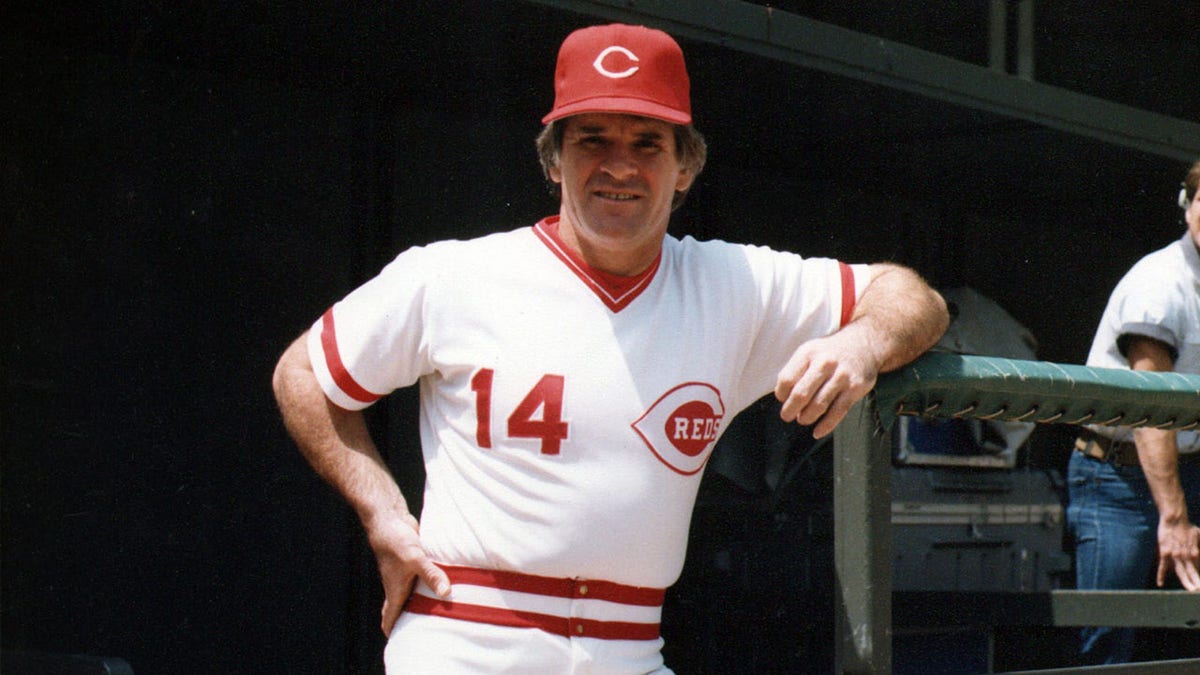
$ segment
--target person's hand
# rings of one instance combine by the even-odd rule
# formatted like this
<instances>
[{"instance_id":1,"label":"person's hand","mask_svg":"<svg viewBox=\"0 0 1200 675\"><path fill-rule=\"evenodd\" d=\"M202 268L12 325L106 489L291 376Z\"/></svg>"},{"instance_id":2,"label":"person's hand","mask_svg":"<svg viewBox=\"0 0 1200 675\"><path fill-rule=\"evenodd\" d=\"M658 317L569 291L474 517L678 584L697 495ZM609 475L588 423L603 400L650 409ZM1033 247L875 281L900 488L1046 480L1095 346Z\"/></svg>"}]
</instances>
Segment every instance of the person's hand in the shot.
<instances>
[{"instance_id":1,"label":"person's hand","mask_svg":"<svg viewBox=\"0 0 1200 675\"><path fill-rule=\"evenodd\" d=\"M1172 570L1179 579L1183 587L1189 591L1200 591L1200 528L1185 521L1183 523L1173 524L1160 521L1158 528L1159 560L1156 582L1158 586L1163 587L1167 571Z\"/></svg>"},{"instance_id":2,"label":"person's hand","mask_svg":"<svg viewBox=\"0 0 1200 675\"><path fill-rule=\"evenodd\" d=\"M815 425L813 432L817 439L829 434L849 411L854 404L869 393L876 383L879 367L864 334L849 327L825 338L809 341L800 346L778 375L775 396L783 404L779 415L786 421L795 421L802 425Z\"/></svg>"},{"instance_id":3,"label":"person's hand","mask_svg":"<svg viewBox=\"0 0 1200 675\"><path fill-rule=\"evenodd\" d=\"M386 636L390 634L411 592L416 579L420 578L443 598L449 595L451 586L448 575L427 556L420 542L418 521L409 512L377 518L368 528L368 541L375 554L385 593L385 598L381 613L381 629Z\"/></svg>"}]
</instances>

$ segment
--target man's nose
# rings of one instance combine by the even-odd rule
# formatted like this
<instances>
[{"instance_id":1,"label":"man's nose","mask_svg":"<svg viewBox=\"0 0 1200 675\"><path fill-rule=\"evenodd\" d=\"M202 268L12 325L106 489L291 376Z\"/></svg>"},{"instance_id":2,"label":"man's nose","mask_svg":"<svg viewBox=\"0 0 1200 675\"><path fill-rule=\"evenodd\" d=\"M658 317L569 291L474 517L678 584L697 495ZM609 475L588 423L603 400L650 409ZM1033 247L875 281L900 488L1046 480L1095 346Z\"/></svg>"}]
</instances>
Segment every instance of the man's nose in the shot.
<instances>
[{"instance_id":1,"label":"man's nose","mask_svg":"<svg viewBox=\"0 0 1200 675\"><path fill-rule=\"evenodd\" d=\"M613 147L606 156L601 168L605 173L618 180L627 178L637 174L637 164L630 148Z\"/></svg>"}]
</instances>

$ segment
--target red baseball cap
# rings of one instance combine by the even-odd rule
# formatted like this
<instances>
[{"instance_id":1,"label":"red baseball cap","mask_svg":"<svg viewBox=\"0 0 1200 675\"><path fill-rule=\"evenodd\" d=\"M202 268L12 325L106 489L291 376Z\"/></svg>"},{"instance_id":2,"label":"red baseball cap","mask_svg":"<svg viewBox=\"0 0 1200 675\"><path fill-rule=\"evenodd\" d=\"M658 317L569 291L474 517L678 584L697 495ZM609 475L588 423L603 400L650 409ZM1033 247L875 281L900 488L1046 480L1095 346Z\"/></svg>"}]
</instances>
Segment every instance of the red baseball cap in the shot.
<instances>
[{"instance_id":1,"label":"red baseball cap","mask_svg":"<svg viewBox=\"0 0 1200 675\"><path fill-rule=\"evenodd\" d=\"M641 26L611 24L580 29L569 34L560 47L555 75L555 100L553 108L542 120L544 124L567 116L591 112L625 113L655 118L676 124L689 124L692 120L689 91L690 84L681 48L666 32Z\"/></svg>"}]
</instances>

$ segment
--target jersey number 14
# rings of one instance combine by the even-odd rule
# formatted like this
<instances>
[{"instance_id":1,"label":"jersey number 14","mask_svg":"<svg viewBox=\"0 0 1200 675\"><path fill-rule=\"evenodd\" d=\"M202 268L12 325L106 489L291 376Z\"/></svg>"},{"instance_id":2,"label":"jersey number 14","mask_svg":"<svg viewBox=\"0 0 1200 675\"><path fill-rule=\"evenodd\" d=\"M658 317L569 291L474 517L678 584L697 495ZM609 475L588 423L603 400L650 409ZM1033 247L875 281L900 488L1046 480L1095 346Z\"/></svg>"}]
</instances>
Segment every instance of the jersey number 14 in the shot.
<instances>
[{"instance_id":1,"label":"jersey number 14","mask_svg":"<svg viewBox=\"0 0 1200 675\"><path fill-rule=\"evenodd\" d=\"M545 374L517 406L507 419L507 433L510 438L537 439L541 441L541 454L556 455L560 453L561 443L568 435L568 423L562 420L564 377L560 375ZM492 369L482 368L471 378L471 388L475 395L477 420L476 435L477 444L482 448L492 448L491 416L494 373ZM535 417L540 408L541 418Z\"/></svg>"}]
</instances>

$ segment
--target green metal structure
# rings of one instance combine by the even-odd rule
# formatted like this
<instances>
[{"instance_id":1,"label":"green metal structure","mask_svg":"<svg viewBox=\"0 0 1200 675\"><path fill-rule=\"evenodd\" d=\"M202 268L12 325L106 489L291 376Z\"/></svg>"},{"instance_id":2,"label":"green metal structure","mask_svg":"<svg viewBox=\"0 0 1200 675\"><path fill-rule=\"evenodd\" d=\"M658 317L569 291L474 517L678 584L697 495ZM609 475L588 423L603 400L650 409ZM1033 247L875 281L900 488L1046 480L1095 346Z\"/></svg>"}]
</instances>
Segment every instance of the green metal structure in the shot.
<instances>
[{"instance_id":1,"label":"green metal structure","mask_svg":"<svg viewBox=\"0 0 1200 675\"><path fill-rule=\"evenodd\" d=\"M835 432L835 564L839 601L839 673L890 673L893 597L891 588L890 479L890 427L899 416L956 417L1063 424L1103 423L1107 425L1181 430L1200 428L1200 376L1143 372L931 352L904 368L881 377L872 396L858 405ZM1200 629L1200 601L1195 594L1179 591L1052 591L1041 593L1001 593L979 594L935 593L908 595L900 609L909 613L934 612L942 619L957 612L963 623L1057 626L1114 625ZM1200 672L1200 660L1136 664L1138 673Z\"/></svg>"},{"instance_id":2,"label":"green metal structure","mask_svg":"<svg viewBox=\"0 0 1200 675\"><path fill-rule=\"evenodd\" d=\"M1090 424L1182 430L1200 428L1200 377L1181 374L1095 368L1076 365L935 353L928 354L906 368L881 378L874 393L881 424L888 428L899 414L1065 424Z\"/></svg>"}]
</instances>

